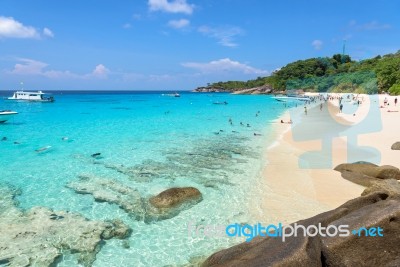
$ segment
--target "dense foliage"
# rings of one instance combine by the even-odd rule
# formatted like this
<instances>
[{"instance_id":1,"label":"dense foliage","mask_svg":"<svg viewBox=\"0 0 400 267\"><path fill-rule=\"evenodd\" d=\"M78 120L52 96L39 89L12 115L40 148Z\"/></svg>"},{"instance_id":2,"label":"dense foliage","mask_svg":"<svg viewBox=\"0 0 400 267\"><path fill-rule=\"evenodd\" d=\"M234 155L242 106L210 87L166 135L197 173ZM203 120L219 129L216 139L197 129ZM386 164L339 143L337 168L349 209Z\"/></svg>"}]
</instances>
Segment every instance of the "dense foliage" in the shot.
<instances>
[{"instance_id":1,"label":"dense foliage","mask_svg":"<svg viewBox=\"0 0 400 267\"><path fill-rule=\"evenodd\" d=\"M207 85L208 87L221 88L231 91L262 86L268 86L272 87L274 91L278 91L290 89L300 89L319 92L329 91L342 92L363 92L372 93L377 91L382 92L389 92L392 94L400 94L400 50L394 54L390 54L360 61L354 61L347 55L337 54L330 58L314 58L293 62L276 71L271 75L267 77L258 77L256 80L219 82Z\"/></svg>"}]
</instances>

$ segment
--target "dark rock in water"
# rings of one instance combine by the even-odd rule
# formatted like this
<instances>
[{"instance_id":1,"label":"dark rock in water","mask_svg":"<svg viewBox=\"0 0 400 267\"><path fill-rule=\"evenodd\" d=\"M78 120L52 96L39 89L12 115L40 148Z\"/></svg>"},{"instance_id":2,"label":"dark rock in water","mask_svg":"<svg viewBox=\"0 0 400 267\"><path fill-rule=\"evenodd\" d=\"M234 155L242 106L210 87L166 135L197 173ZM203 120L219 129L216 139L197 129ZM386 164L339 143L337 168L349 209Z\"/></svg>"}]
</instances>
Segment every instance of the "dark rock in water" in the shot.
<instances>
[{"instance_id":1,"label":"dark rock in water","mask_svg":"<svg viewBox=\"0 0 400 267\"><path fill-rule=\"evenodd\" d=\"M7 141L7 137L2 137L1 141Z\"/></svg>"},{"instance_id":2,"label":"dark rock in water","mask_svg":"<svg viewBox=\"0 0 400 267\"><path fill-rule=\"evenodd\" d=\"M199 190L193 187L185 187L181 188L171 188L166 190L162 192L156 196L150 198L149 201L154 207L159 208L170 208L183 203L187 201L201 201L202 196Z\"/></svg>"},{"instance_id":3,"label":"dark rock in water","mask_svg":"<svg viewBox=\"0 0 400 267\"><path fill-rule=\"evenodd\" d=\"M100 153L95 153L91 155L91 156L95 158L100 156L102 154Z\"/></svg>"},{"instance_id":4,"label":"dark rock in water","mask_svg":"<svg viewBox=\"0 0 400 267\"><path fill-rule=\"evenodd\" d=\"M393 150L400 150L400 142L397 142L395 143L391 146L392 151Z\"/></svg>"},{"instance_id":5,"label":"dark rock in water","mask_svg":"<svg viewBox=\"0 0 400 267\"><path fill-rule=\"evenodd\" d=\"M346 164L341 164L337 166L334 170L336 170L340 172L346 171L363 174L368 176L371 177L382 179L395 179L400 180L400 170L397 168L389 165L377 166L373 164L368 163L364 163L358 164L359 163L348 164L344 163Z\"/></svg>"},{"instance_id":6,"label":"dark rock in water","mask_svg":"<svg viewBox=\"0 0 400 267\"><path fill-rule=\"evenodd\" d=\"M133 188L116 180L108 179L85 175L81 175L79 181L70 182L66 187L73 189L76 193L83 194L91 194L97 202L105 202L117 205L135 219L147 223L171 218L177 215L182 211L191 207L202 200L200 192L195 188L175 188L167 190L156 196L149 199L142 198L139 192Z\"/></svg>"}]
</instances>

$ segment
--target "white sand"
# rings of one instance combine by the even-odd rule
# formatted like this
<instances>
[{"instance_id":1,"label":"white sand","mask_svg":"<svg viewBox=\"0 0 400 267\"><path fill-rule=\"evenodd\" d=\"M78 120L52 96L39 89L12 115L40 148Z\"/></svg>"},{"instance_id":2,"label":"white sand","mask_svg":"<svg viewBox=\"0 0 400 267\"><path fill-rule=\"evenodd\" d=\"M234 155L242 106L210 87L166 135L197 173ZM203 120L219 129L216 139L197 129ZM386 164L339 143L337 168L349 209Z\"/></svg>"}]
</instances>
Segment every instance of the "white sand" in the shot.
<instances>
[{"instance_id":1,"label":"white sand","mask_svg":"<svg viewBox=\"0 0 400 267\"><path fill-rule=\"evenodd\" d=\"M400 139L400 127L399 123L400 112L387 112L388 110L395 111L400 111L400 103L394 108L394 97L387 96L390 103L389 107L379 108L383 103L384 96L379 96L379 104L374 102L376 98L363 95L363 104L358 107L349 102L345 102L343 112L353 109L349 114L339 113L338 100L329 101L329 107L324 102L322 112L318 107L314 108L308 107L308 115L304 116L304 106L285 113L277 122L274 128L277 143L270 146L265 154L266 160L265 167L263 171L263 182L264 194L257 199L257 208L253 209L254 216L264 223L267 217L270 223L288 223L303 219L337 207L349 200L360 196L364 188L342 178L340 173L332 169L339 164L352 161L346 157L352 153L356 155L358 160L373 161L380 153L380 165L391 165L399 167L399 152L391 150L391 145ZM326 150L314 161L321 163L331 163L331 166L320 168L311 167L305 168L299 168L299 160L305 152L322 149L322 140L325 140L328 144L332 144L332 151ZM368 126L359 129L362 121L371 118L370 110L374 110L377 115ZM346 133L354 130L358 131L354 141L346 137ZM377 153L372 153L357 146L367 146L375 148ZM280 119L286 121L293 120L294 124L279 124ZM325 137L327 132L345 136ZM319 137L314 140L307 141L308 136ZM348 125L345 132L342 131L343 125ZM371 129L376 132L362 134ZM348 139L352 146L348 148L347 143Z\"/></svg>"}]
</instances>

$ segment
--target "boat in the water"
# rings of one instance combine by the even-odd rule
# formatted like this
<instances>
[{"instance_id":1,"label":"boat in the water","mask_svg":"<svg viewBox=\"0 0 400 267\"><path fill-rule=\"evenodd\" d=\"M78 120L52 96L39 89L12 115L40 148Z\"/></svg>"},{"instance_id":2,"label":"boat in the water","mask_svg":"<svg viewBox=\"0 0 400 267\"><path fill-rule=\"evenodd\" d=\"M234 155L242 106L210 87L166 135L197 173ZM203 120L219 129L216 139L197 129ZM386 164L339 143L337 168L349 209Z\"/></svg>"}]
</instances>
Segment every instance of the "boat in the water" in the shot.
<instances>
[{"instance_id":1,"label":"boat in the water","mask_svg":"<svg viewBox=\"0 0 400 267\"><path fill-rule=\"evenodd\" d=\"M54 97L44 93L42 91L32 92L22 91L18 91L14 93L12 97L9 97L8 100L31 101L34 102L53 102L55 101Z\"/></svg>"},{"instance_id":2,"label":"boat in the water","mask_svg":"<svg viewBox=\"0 0 400 267\"><path fill-rule=\"evenodd\" d=\"M14 111L8 110L2 110L4 111L0 111L0 123L3 123L10 119L12 117L19 113Z\"/></svg>"},{"instance_id":3,"label":"boat in the water","mask_svg":"<svg viewBox=\"0 0 400 267\"><path fill-rule=\"evenodd\" d=\"M174 93L166 94L162 94L162 96L178 97L180 97L180 94L176 92Z\"/></svg>"},{"instance_id":4,"label":"boat in the water","mask_svg":"<svg viewBox=\"0 0 400 267\"><path fill-rule=\"evenodd\" d=\"M306 102L310 101L310 98L308 96L294 95L289 95L285 96L281 96L271 97L277 101L282 102Z\"/></svg>"}]
</instances>

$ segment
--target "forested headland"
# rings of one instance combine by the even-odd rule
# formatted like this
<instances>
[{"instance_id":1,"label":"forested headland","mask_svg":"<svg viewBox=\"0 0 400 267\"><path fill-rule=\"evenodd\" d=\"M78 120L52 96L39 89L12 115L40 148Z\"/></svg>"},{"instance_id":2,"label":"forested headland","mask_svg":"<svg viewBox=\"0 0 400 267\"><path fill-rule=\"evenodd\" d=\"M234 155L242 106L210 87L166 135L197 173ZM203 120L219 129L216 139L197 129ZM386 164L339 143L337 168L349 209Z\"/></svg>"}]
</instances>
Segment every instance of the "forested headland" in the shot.
<instances>
[{"instance_id":1,"label":"forested headland","mask_svg":"<svg viewBox=\"0 0 400 267\"><path fill-rule=\"evenodd\" d=\"M397 53L385 55L359 61L353 61L349 55L336 54L331 57L313 58L304 60L300 60L290 63L268 76L246 81L231 81L211 83L206 86L197 88L195 91L222 91L233 92L256 87L269 88L266 92L270 92L275 93L292 89L316 92L349 92L362 93L387 92L394 95L400 95L400 49Z\"/></svg>"}]
</instances>

